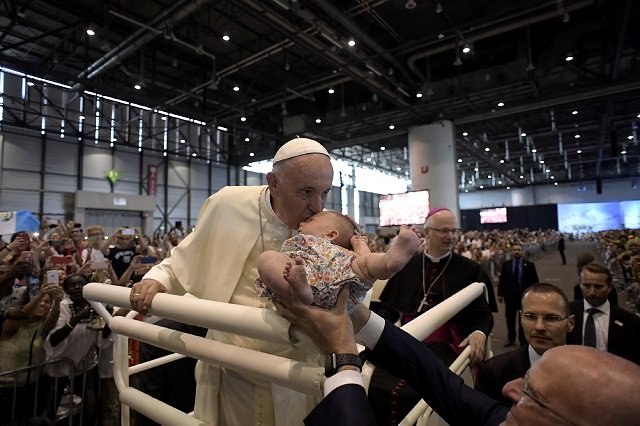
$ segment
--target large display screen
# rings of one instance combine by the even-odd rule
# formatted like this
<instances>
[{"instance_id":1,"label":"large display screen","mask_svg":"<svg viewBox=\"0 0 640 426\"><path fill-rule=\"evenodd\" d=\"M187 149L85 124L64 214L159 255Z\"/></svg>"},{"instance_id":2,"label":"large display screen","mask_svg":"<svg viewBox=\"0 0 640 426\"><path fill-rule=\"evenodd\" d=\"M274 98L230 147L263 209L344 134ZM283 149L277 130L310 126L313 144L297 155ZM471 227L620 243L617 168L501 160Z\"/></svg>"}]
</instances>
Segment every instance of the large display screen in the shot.
<instances>
[{"instance_id":1,"label":"large display screen","mask_svg":"<svg viewBox=\"0 0 640 426\"><path fill-rule=\"evenodd\" d=\"M407 225L414 225L423 224L429 211L429 192L426 190L396 194L382 195L379 198L380 226Z\"/></svg>"},{"instance_id":2,"label":"large display screen","mask_svg":"<svg viewBox=\"0 0 640 426\"><path fill-rule=\"evenodd\" d=\"M622 203L618 202L607 202L603 203L584 203L558 204L557 212L558 216L558 227L560 232L576 233L593 232L614 229L622 229L626 227L625 220L623 213Z\"/></svg>"},{"instance_id":3,"label":"large display screen","mask_svg":"<svg viewBox=\"0 0 640 426\"><path fill-rule=\"evenodd\" d=\"M502 208L484 209L480 210L480 223L484 224L507 223L507 207L500 207Z\"/></svg>"}]
</instances>

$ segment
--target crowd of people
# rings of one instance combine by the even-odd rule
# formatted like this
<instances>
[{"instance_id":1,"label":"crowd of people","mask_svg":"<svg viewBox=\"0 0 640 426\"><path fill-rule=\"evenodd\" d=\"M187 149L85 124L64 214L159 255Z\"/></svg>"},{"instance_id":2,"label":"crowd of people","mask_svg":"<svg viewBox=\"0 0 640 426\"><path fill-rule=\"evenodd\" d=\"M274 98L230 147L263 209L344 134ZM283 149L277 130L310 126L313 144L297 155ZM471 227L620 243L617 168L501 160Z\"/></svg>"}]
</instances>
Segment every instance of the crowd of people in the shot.
<instances>
[{"instance_id":1,"label":"crowd of people","mask_svg":"<svg viewBox=\"0 0 640 426\"><path fill-rule=\"evenodd\" d=\"M15 424L19 419L34 418L53 423L62 416L74 415L73 394L81 397L83 424L119 425L119 404L112 371L112 342L109 329L82 296L82 287L89 282L99 282L113 285L130 286L141 279L148 270L161 261L184 236L182 229L175 228L161 238L153 242L136 228L120 227L107 237L100 225L91 225L83 229L81 224L44 221L39 232L18 231L0 242L0 374L0 406L0 425Z\"/></svg>"},{"instance_id":2,"label":"crowd of people","mask_svg":"<svg viewBox=\"0 0 640 426\"><path fill-rule=\"evenodd\" d=\"M0 305L2 324L0 339L2 372L25 368L12 375L0 375L0 424L35 415L54 421L65 389L82 397L84 424L118 425L116 393L110 368L110 332L81 294L83 286L92 281L130 287L130 308L147 315L156 293L192 294L203 299L273 309L307 332L316 345L285 346L212 330L196 330L210 339L320 365L326 354L324 395L306 395L268 383L262 379L203 362L181 367L195 372L197 391L192 394L195 418L214 424L318 424L389 424L375 410L385 407L375 403L375 376L367 403L360 371L363 362L357 352L356 340L368 347L365 356L388 372L394 396L410 387L413 400L422 398L451 424L493 425L515 421L522 425L571 423L620 425L639 414L640 404L633 390L640 378L638 352L627 349L637 341L640 319L632 314L621 314L608 297L614 289L611 269L628 297L638 297L637 269L640 275L640 240L630 231L615 231L594 235L604 252L606 267L590 261L579 267L578 290L583 298L570 304L564 292L552 284L540 284L532 260L557 248L565 265L564 238L554 230L461 231L455 213L446 208L431 209L421 230L402 229L397 239L360 235L348 218L322 213L334 175L327 150L317 142L299 137L283 145L277 152L265 186L226 187L210 197L203 206L193 233L173 229L162 239L150 239L135 228L122 227L107 236L99 225L47 223L37 235L19 231L0 247ZM421 343L392 323L407 323L473 282L485 282L489 297L480 296ZM484 362L487 339L492 330L499 303L504 303L509 330L507 345L521 344L511 357ZM480 373L476 391L466 385L445 366L468 345L471 363ZM385 307L376 314L359 304L375 277L390 278L380 299ZM590 383L608 392L610 407L573 396ZM624 327L626 345L620 350L616 334ZM43 371L25 367L45 363ZM145 350L145 359L159 355Z\"/></svg>"}]
</instances>

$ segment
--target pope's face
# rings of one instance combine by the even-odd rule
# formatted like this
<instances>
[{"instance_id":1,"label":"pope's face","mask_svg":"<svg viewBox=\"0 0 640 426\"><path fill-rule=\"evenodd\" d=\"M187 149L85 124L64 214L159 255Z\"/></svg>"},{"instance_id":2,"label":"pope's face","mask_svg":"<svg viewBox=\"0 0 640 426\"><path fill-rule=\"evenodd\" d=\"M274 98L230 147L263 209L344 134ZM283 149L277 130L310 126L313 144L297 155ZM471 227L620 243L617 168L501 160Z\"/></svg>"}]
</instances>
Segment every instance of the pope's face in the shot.
<instances>
[{"instance_id":1,"label":"pope's face","mask_svg":"<svg viewBox=\"0 0 640 426\"><path fill-rule=\"evenodd\" d=\"M315 214L321 212L324 208L328 194L332 187L333 169L329 158L322 154L308 154L287 160L287 164L283 165L277 173L271 173L267 175L274 211L283 222L292 229L297 229L300 224Z\"/></svg>"}]
</instances>

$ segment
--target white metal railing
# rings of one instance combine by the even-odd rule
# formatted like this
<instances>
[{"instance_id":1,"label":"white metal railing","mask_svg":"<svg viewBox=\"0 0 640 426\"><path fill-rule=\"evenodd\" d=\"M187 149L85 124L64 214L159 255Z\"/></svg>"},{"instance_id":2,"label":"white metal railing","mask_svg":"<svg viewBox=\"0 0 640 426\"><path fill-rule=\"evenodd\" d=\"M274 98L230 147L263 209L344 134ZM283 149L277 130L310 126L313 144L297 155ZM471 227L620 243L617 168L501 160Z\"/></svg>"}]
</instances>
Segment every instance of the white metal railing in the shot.
<instances>
[{"instance_id":1,"label":"white metal railing","mask_svg":"<svg viewBox=\"0 0 640 426\"><path fill-rule=\"evenodd\" d=\"M101 303L128 308L131 289L98 283L89 283L83 289L84 296L105 320L114 333L114 378L120 394L121 403L162 424L169 425L203 425L203 422L129 386L129 375L159 365L161 361L155 360L132 367L128 367L128 341L129 337L184 355L237 371L249 373L268 381L308 394L322 396L316 383L321 383L324 370L318 366L223 343L135 320L135 312L131 312L127 317L112 317ZM290 344L310 340L301 332L271 310L160 293L156 295L149 310L151 314L185 323L273 342ZM473 283L407 324L402 328L421 341L481 294L485 288L483 283ZM363 377L367 389L373 372L373 366L367 363L363 369ZM122 425L129 425L128 407L122 407ZM180 356L170 355L164 359L168 362Z\"/></svg>"}]
</instances>

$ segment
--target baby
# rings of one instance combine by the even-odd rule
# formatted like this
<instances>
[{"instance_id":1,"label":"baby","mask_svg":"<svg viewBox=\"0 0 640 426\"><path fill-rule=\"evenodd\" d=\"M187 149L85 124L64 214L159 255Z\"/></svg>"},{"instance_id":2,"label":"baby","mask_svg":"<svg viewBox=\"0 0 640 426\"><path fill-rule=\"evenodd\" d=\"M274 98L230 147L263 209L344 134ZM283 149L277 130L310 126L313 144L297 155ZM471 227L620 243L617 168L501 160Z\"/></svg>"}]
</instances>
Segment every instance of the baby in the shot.
<instances>
[{"instance_id":1,"label":"baby","mask_svg":"<svg viewBox=\"0 0 640 426\"><path fill-rule=\"evenodd\" d=\"M288 298L296 297L304 303L313 304L329 309L334 306L340 288L346 284L350 284L349 312L351 312L362 300L376 279L387 279L403 268L415 253L421 242L418 236L408 228L402 227L398 236L394 240L386 253L370 253L366 237L360 235L356 224L347 216L332 211L323 211L312 216L298 227L299 234L286 240L283 244L280 252L271 250L263 252L258 258L258 270L260 277L256 285L258 296L274 297L274 293L281 297Z\"/></svg>"}]
</instances>

